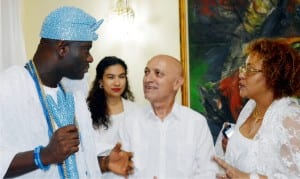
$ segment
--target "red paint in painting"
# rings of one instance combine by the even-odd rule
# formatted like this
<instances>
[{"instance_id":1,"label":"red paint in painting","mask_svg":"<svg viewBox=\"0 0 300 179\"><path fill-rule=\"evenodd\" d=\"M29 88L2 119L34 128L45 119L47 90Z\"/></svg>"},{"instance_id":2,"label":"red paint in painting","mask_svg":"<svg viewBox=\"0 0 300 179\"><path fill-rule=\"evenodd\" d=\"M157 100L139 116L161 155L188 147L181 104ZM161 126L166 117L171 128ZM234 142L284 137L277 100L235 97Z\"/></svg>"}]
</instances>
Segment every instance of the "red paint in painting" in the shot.
<instances>
[{"instance_id":1,"label":"red paint in painting","mask_svg":"<svg viewBox=\"0 0 300 179\"><path fill-rule=\"evenodd\" d=\"M237 120L237 118L242 108L242 99L239 94L239 90L238 83L239 80L238 75L238 71L232 74L232 75L221 80L219 88L221 92L224 96L228 98L230 110L234 119Z\"/></svg>"}]
</instances>

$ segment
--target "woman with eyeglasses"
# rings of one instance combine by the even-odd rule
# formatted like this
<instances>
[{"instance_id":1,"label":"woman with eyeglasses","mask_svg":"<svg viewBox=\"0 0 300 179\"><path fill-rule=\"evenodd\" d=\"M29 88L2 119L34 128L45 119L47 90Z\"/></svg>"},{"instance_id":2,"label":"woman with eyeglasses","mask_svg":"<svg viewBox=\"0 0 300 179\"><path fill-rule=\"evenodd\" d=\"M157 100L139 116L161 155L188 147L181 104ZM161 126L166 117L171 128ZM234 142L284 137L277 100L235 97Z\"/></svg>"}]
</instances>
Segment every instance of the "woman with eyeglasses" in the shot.
<instances>
[{"instance_id":1,"label":"woman with eyeglasses","mask_svg":"<svg viewBox=\"0 0 300 179\"><path fill-rule=\"evenodd\" d=\"M239 78L239 88L241 97L249 99L239 116L233 132L228 142L224 158L226 160L216 157L214 158L220 167L224 169L224 174L218 174L216 178L248 178L252 179L275 178L285 178L287 179L300 178L300 107L296 98L300 96L300 58L299 53L288 44L281 40L274 40L263 38L249 43L245 50L247 57L245 65L240 67Z\"/></svg>"},{"instance_id":2,"label":"woman with eyeglasses","mask_svg":"<svg viewBox=\"0 0 300 179\"><path fill-rule=\"evenodd\" d=\"M87 102L91 115L94 129L97 137L95 141L98 149L102 149L99 151L100 161L104 163L104 164L102 165L106 167L101 168L103 174L102 178L124 178L113 173L109 172L109 166L105 166L106 162L107 164L110 159L108 157L110 150L119 142L118 129L121 122L123 120L126 118L126 114L138 108L137 104L133 102L135 98L130 90L127 74L127 66L125 62L121 59L117 57L113 56L107 56L102 59L98 64L96 68L96 76L93 82L92 87L87 98ZM129 156L130 161L132 154L126 152ZM128 168L130 174L132 172L132 168Z\"/></svg>"}]
</instances>

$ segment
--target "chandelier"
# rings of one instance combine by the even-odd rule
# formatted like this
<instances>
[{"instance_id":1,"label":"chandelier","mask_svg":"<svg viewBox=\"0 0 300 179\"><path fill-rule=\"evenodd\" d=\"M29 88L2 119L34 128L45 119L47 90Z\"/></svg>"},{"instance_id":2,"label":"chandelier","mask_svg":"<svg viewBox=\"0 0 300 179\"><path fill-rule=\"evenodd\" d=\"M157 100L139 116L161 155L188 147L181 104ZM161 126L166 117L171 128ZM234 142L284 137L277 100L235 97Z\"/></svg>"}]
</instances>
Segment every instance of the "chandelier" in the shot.
<instances>
[{"instance_id":1,"label":"chandelier","mask_svg":"<svg viewBox=\"0 0 300 179\"><path fill-rule=\"evenodd\" d=\"M129 4L128 0L116 0L115 7L114 5L113 11L117 16L121 16L122 18L126 18L128 20L132 20L134 19L134 15L135 15L133 10L129 5Z\"/></svg>"}]
</instances>

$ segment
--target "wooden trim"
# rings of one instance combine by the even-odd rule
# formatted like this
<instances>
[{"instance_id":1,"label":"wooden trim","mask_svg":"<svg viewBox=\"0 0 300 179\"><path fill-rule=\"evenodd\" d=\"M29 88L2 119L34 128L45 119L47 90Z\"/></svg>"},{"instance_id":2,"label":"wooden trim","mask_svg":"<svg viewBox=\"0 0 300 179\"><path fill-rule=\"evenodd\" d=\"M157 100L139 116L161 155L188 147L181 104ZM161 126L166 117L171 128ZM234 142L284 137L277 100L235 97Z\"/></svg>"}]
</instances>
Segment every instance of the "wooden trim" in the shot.
<instances>
[{"instance_id":1,"label":"wooden trim","mask_svg":"<svg viewBox=\"0 0 300 179\"><path fill-rule=\"evenodd\" d=\"M187 0L179 0L179 6L180 34L180 52L181 62L183 67L184 75L184 83L182 87L182 104L186 106L189 106L189 77L188 54L188 34L187 36L188 32L187 19L188 18L187 13Z\"/></svg>"}]
</instances>

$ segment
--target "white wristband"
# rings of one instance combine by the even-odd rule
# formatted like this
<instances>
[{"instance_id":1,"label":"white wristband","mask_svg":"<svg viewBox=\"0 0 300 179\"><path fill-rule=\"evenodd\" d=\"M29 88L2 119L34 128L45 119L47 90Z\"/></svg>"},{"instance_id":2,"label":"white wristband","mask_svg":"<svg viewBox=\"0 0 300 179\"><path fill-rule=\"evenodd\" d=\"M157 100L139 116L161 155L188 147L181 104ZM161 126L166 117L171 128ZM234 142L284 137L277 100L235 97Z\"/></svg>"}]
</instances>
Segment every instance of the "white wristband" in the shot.
<instances>
[{"instance_id":1,"label":"white wristband","mask_svg":"<svg viewBox=\"0 0 300 179\"><path fill-rule=\"evenodd\" d=\"M259 179L260 178L258 174L256 173L251 173L250 175L250 179Z\"/></svg>"}]
</instances>

